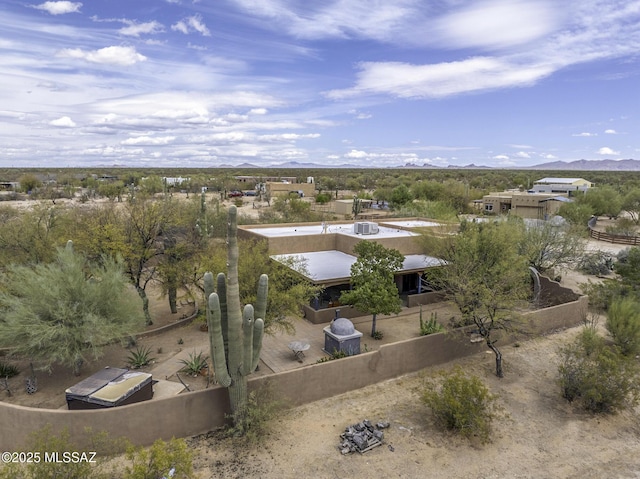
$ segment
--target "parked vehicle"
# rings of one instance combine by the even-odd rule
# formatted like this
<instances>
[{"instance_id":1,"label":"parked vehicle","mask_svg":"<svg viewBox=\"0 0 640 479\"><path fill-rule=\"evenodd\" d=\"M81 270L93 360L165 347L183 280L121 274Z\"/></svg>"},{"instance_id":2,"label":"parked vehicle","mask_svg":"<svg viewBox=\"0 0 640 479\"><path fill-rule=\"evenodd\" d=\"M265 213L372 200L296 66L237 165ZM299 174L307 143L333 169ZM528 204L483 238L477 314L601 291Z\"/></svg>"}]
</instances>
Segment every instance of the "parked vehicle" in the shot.
<instances>
[{"instance_id":1,"label":"parked vehicle","mask_svg":"<svg viewBox=\"0 0 640 479\"><path fill-rule=\"evenodd\" d=\"M257 196L257 193L255 191L251 190L249 191L245 191L244 194L246 196Z\"/></svg>"},{"instance_id":2,"label":"parked vehicle","mask_svg":"<svg viewBox=\"0 0 640 479\"><path fill-rule=\"evenodd\" d=\"M237 190L234 190L230 192L229 191L228 196L229 198L240 197L244 196L242 192Z\"/></svg>"}]
</instances>

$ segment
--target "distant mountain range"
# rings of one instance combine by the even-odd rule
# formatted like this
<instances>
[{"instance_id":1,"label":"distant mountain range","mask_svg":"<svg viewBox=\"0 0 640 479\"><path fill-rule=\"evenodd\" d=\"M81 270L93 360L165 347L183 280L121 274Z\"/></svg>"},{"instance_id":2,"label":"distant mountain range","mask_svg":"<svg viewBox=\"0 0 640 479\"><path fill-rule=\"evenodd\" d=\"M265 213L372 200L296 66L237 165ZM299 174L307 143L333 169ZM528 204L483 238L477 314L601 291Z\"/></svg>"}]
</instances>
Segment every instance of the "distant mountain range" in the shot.
<instances>
[{"instance_id":1,"label":"distant mountain range","mask_svg":"<svg viewBox=\"0 0 640 479\"><path fill-rule=\"evenodd\" d=\"M640 160L629 159L619 160L585 160L583 159L570 162L560 161L546 163L525 167L514 167L506 169L559 170L570 171L640 171ZM333 165L329 166L313 163L304 163L293 161L280 164L274 164L267 166L262 166L246 163L235 165L222 164L213 167L218 168L238 168L243 169L254 168L311 169L323 169L330 168L337 169L341 168L362 169L362 165L347 164ZM443 169L443 167L434 166L426 163L421 165L413 163L408 163L404 165L390 168L423 169ZM505 169L502 167L499 168L471 164L463 166L448 166L447 169Z\"/></svg>"},{"instance_id":2,"label":"distant mountain range","mask_svg":"<svg viewBox=\"0 0 640 479\"><path fill-rule=\"evenodd\" d=\"M528 169L551 170L558 170L593 171L597 170L608 171L640 171L640 160L629 159L619 160L582 160L568 162L560 161L545 163L526 168Z\"/></svg>"}]
</instances>

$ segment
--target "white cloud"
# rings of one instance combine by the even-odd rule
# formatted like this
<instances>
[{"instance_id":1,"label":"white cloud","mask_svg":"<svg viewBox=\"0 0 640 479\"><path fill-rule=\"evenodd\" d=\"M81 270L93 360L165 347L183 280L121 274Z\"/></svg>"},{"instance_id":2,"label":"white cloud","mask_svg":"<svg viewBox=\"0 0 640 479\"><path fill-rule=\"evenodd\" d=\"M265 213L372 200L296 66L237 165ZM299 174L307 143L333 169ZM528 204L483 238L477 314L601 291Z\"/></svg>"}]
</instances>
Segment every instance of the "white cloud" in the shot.
<instances>
[{"instance_id":1,"label":"white cloud","mask_svg":"<svg viewBox=\"0 0 640 479\"><path fill-rule=\"evenodd\" d=\"M515 157L527 159L530 158L530 154L526 152L522 151L516 153Z\"/></svg>"},{"instance_id":2,"label":"white cloud","mask_svg":"<svg viewBox=\"0 0 640 479\"><path fill-rule=\"evenodd\" d=\"M57 15L70 13L79 12L81 7L82 7L82 3L78 2L62 1L48 1L33 7L37 9L46 11L52 15Z\"/></svg>"},{"instance_id":3,"label":"white cloud","mask_svg":"<svg viewBox=\"0 0 640 479\"><path fill-rule=\"evenodd\" d=\"M541 158L546 159L551 159L549 160L557 159L557 157L555 155L551 154L543 154L542 153Z\"/></svg>"},{"instance_id":4,"label":"white cloud","mask_svg":"<svg viewBox=\"0 0 640 479\"><path fill-rule=\"evenodd\" d=\"M76 123L68 116L64 116L57 119L50 121L49 124L50 125L58 127L76 127Z\"/></svg>"},{"instance_id":5,"label":"white cloud","mask_svg":"<svg viewBox=\"0 0 640 479\"><path fill-rule=\"evenodd\" d=\"M350 152L345 154L344 157L347 158L365 158L369 155L366 152L358 150L351 150Z\"/></svg>"},{"instance_id":6,"label":"white cloud","mask_svg":"<svg viewBox=\"0 0 640 479\"><path fill-rule=\"evenodd\" d=\"M617 131L613 129L608 129L603 133L608 134L613 134L613 135L617 134Z\"/></svg>"},{"instance_id":7,"label":"white cloud","mask_svg":"<svg viewBox=\"0 0 640 479\"><path fill-rule=\"evenodd\" d=\"M420 12L415 0L371 0L367 1L355 0L333 0L321 2L299 2L298 8L291 2L280 0L233 0L249 14L267 19L266 24L279 31L285 31L295 37L309 39L336 38L370 38L386 41L396 40L408 21L414 18Z\"/></svg>"},{"instance_id":8,"label":"white cloud","mask_svg":"<svg viewBox=\"0 0 640 479\"><path fill-rule=\"evenodd\" d=\"M525 86L530 85L552 73L553 69L548 64L530 65L522 65L496 58L486 57L475 57L466 60L427 65L418 65L396 62L383 62L379 63L369 62L361 63L356 86L350 89L328 91L327 96L334 99L341 99L363 94L388 94L403 98L436 98L468 92L489 90L508 87Z\"/></svg>"},{"instance_id":9,"label":"white cloud","mask_svg":"<svg viewBox=\"0 0 640 479\"><path fill-rule=\"evenodd\" d=\"M268 110L264 108L253 108L247 113L250 115L264 115L268 113Z\"/></svg>"},{"instance_id":10,"label":"white cloud","mask_svg":"<svg viewBox=\"0 0 640 479\"><path fill-rule=\"evenodd\" d=\"M142 34L155 34L163 32L164 28L161 24L156 21L147 22L143 23L137 23L133 21L124 21L128 26L121 28L118 32L123 35L138 37Z\"/></svg>"},{"instance_id":11,"label":"white cloud","mask_svg":"<svg viewBox=\"0 0 640 479\"><path fill-rule=\"evenodd\" d=\"M204 36L210 36L211 34L209 30L203 22L201 15L193 15L195 16L188 17L182 20L171 26L171 30L178 31L184 34L188 34L192 31L198 32Z\"/></svg>"},{"instance_id":12,"label":"white cloud","mask_svg":"<svg viewBox=\"0 0 640 479\"><path fill-rule=\"evenodd\" d=\"M491 48L509 47L529 42L549 34L556 26L558 21L555 6L547 1L515 0L485 0L469 4L436 22L435 32L438 37L438 42L454 48L480 47Z\"/></svg>"},{"instance_id":13,"label":"white cloud","mask_svg":"<svg viewBox=\"0 0 640 479\"><path fill-rule=\"evenodd\" d=\"M271 135L263 135L257 136L258 140L271 141L285 141L289 142L301 139L312 139L319 138L320 134L315 133L307 134L283 133L285 134Z\"/></svg>"},{"instance_id":14,"label":"white cloud","mask_svg":"<svg viewBox=\"0 0 640 479\"><path fill-rule=\"evenodd\" d=\"M600 155L611 156L616 156L620 154L620 152L619 151L615 151L612 149L608 147L603 147L598 150L598 154Z\"/></svg>"},{"instance_id":15,"label":"white cloud","mask_svg":"<svg viewBox=\"0 0 640 479\"><path fill-rule=\"evenodd\" d=\"M157 137L141 136L127 139L121 142L122 145L145 145L149 146L160 145L166 145L173 142L176 138L175 136Z\"/></svg>"},{"instance_id":16,"label":"white cloud","mask_svg":"<svg viewBox=\"0 0 640 479\"><path fill-rule=\"evenodd\" d=\"M499 155L495 156L491 159L498 160L508 160L510 159L509 156L505 155Z\"/></svg>"},{"instance_id":17,"label":"white cloud","mask_svg":"<svg viewBox=\"0 0 640 479\"><path fill-rule=\"evenodd\" d=\"M596 133L584 132L580 132L582 133L574 134L571 136L578 137L594 137L598 135Z\"/></svg>"},{"instance_id":18,"label":"white cloud","mask_svg":"<svg viewBox=\"0 0 640 479\"><path fill-rule=\"evenodd\" d=\"M147 58L143 55L139 54L134 47L111 46L100 49L91 51L79 49L64 49L59 52L57 56L81 59L92 63L124 66L130 66L138 62L145 61Z\"/></svg>"}]
</instances>

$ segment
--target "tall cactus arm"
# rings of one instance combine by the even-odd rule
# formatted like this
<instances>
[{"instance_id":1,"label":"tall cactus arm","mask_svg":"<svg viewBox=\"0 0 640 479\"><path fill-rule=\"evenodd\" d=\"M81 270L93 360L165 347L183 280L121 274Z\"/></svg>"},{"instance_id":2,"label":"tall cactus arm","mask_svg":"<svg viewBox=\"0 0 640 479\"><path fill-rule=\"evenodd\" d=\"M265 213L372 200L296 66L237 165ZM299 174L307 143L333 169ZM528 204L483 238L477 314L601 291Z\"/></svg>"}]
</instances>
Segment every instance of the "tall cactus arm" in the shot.
<instances>
[{"instance_id":1,"label":"tall cactus arm","mask_svg":"<svg viewBox=\"0 0 640 479\"><path fill-rule=\"evenodd\" d=\"M253 361L253 350L254 344L253 340L254 330L254 309L252 305L246 304L243 310L243 323L242 327L243 333L243 352L242 373L244 376L248 375L252 372L251 365Z\"/></svg>"},{"instance_id":2,"label":"tall cactus arm","mask_svg":"<svg viewBox=\"0 0 640 479\"><path fill-rule=\"evenodd\" d=\"M264 330L264 322L261 317L254 321L253 334L253 357L251 361L251 365L250 372L255 371L258 365L259 360L262 346L262 342Z\"/></svg>"},{"instance_id":3,"label":"tall cactus arm","mask_svg":"<svg viewBox=\"0 0 640 479\"><path fill-rule=\"evenodd\" d=\"M229 387L232 381L227 368L224 345L221 327L221 312L219 299L217 293L213 293L209 296L208 303L208 309L210 312L207 317L209 331L210 347L214 365L214 369L218 382L224 387Z\"/></svg>"},{"instance_id":4,"label":"tall cactus arm","mask_svg":"<svg viewBox=\"0 0 640 479\"><path fill-rule=\"evenodd\" d=\"M257 296L255 307L255 317L261 319L266 322L267 296L268 298L268 277L266 274L262 274L259 279L258 285Z\"/></svg>"},{"instance_id":5,"label":"tall cactus arm","mask_svg":"<svg viewBox=\"0 0 640 479\"><path fill-rule=\"evenodd\" d=\"M208 299L211 294L215 291L214 287L213 274L210 272L206 272L204 275L204 293L205 301L208 302ZM207 314L209 313L209 309L207 307Z\"/></svg>"},{"instance_id":6,"label":"tall cactus arm","mask_svg":"<svg viewBox=\"0 0 640 479\"><path fill-rule=\"evenodd\" d=\"M228 325L227 302L227 295L226 278L224 273L219 273L216 278L217 282L217 288L216 290L219 298L221 314L221 319L222 333L225 346L225 351L229 352L228 351Z\"/></svg>"}]
</instances>

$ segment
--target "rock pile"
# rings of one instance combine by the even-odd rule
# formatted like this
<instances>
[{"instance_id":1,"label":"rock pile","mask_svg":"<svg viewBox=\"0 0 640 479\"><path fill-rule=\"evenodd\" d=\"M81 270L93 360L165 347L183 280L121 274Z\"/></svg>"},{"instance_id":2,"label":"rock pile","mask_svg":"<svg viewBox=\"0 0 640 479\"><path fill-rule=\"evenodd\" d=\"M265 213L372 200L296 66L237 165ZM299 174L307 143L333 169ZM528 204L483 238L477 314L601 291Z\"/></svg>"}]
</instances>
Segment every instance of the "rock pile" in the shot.
<instances>
[{"instance_id":1,"label":"rock pile","mask_svg":"<svg viewBox=\"0 0 640 479\"><path fill-rule=\"evenodd\" d=\"M389 427L389 422L378 422L375 426L369 421L365 419L361 422L348 426L340 436L341 440L339 447L342 454L348 454L354 452L364 453L382 444L384 437L382 430Z\"/></svg>"}]
</instances>

